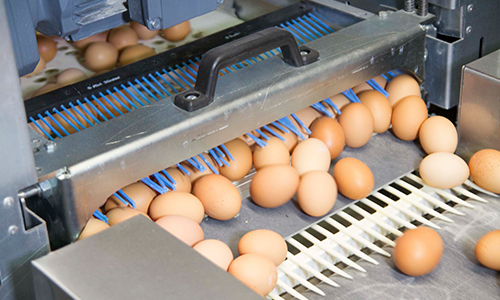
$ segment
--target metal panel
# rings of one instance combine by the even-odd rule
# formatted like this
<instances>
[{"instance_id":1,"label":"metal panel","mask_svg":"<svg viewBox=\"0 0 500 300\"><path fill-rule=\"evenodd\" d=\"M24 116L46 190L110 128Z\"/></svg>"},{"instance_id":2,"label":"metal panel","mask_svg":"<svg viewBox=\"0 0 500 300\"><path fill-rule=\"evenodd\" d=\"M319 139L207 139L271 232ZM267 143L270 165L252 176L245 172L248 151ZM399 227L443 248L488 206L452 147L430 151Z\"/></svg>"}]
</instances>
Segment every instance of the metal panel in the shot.
<instances>
[{"instance_id":1,"label":"metal panel","mask_svg":"<svg viewBox=\"0 0 500 300\"><path fill-rule=\"evenodd\" d=\"M33 156L19 84L6 13L4 0L0 0L0 35L2 39L0 46L0 68L3 74L0 83L0 139L2 144L0 159L0 299L29 298L33 297L29 261L48 252L48 242L46 230L44 223L29 212L25 211L17 195L19 190L37 182ZM23 216L25 212L28 219L26 224Z\"/></svg>"},{"instance_id":2,"label":"metal panel","mask_svg":"<svg viewBox=\"0 0 500 300\"><path fill-rule=\"evenodd\" d=\"M36 287L38 300L53 299L93 299L119 300L134 299L231 299L254 300L263 299L241 283L235 278L199 254L194 250L145 217L137 216L131 219L116 225L98 234L63 248L33 262Z\"/></svg>"},{"instance_id":3,"label":"metal panel","mask_svg":"<svg viewBox=\"0 0 500 300\"><path fill-rule=\"evenodd\" d=\"M397 11L382 18L377 17L364 21L307 44L320 52L320 61L300 68L290 67L278 57L267 59L265 64L256 64L220 78L216 92L215 100L211 105L192 113L179 110L169 99L131 112L121 117L67 137L58 142L54 152L39 151L35 156L37 164L42 170L43 180L58 176L58 180L67 180L72 189L75 211L71 219L75 235L84 226L85 220L116 190L130 183L275 120L326 98L387 71L398 68L414 71L419 78L423 79L424 65L423 61L425 32L419 24L427 19Z\"/></svg>"},{"instance_id":4,"label":"metal panel","mask_svg":"<svg viewBox=\"0 0 500 300\"><path fill-rule=\"evenodd\" d=\"M500 50L465 66L463 70L462 85L459 116L459 127L460 139L458 153L467 160L477 151L482 149L489 148L500 150Z\"/></svg>"}]
</instances>

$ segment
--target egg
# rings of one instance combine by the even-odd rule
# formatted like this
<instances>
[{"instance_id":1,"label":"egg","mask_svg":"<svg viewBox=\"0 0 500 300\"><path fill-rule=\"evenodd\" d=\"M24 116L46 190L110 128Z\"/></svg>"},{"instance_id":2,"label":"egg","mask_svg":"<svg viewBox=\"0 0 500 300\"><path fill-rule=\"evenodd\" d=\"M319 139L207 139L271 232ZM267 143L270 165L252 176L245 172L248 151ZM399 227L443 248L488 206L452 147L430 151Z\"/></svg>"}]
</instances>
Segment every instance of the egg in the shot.
<instances>
[{"instance_id":1,"label":"egg","mask_svg":"<svg viewBox=\"0 0 500 300\"><path fill-rule=\"evenodd\" d=\"M472 156L469 162L469 167L471 176L474 182L480 187L494 193L500 194L500 151L492 149L485 149L477 152Z\"/></svg>"},{"instance_id":2,"label":"egg","mask_svg":"<svg viewBox=\"0 0 500 300\"><path fill-rule=\"evenodd\" d=\"M30 73L24 76L27 77L29 77L27 78L41 74L44 70L46 66L46 63L43 57L40 54L39 61L36 66L34 70Z\"/></svg>"},{"instance_id":3,"label":"egg","mask_svg":"<svg viewBox=\"0 0 500 300\"><path fill-rule=\"evenodd\" d=\"M44 35L36 35L38 49L40 56L42 56L47 63L53 60L57 53L57 45L52 38Z\"/></svg>"},{"instance_id":4,"label":"egg","mask_svg":"<svg viewBox=\"0 0 500 300\"><path fill-rule=\"evenodd\" d=\"M409 96L399 101L400 102L393 108L392 118L392 129L395 135L399 138L406 141L411 141L417 138L421 125L428 117L428 111L425 103L419 96Z\"/></svg>"},{"instance_id":5,"label":"egg","mask_svg":"<svg viewBox=\"0 0 500 300\"><path fill-rule=\"evenodd\" d=\"M119 51L124 49L129 46L136 45L138 42L138 36L134 29L129 26L120 26L110 30L107 40L110 43Z\"/></svg>"},{"instance_id":6,"label":"egg","mask_svg":"<svg viewBox=\"0 0 500 300\"><path fill-rule=\"evenodd\" d=\"M373 90L373 89L368 83L364 82L360 84L359 84L351 89L357 94L362 92L365 91ZM372 79L378 83L380 87L385 88L387 83L387 80L383 77L380 75Z\"/></svg>"},{"instance_id":7,"label":"egg","mask_svg":"<svg viewBox=\"0 0 500 300\"><path fill-rule=\"evenodd\" d=\"M195 184L192 193L202 202L206 214L213 219L222 220L227 220L231 219L237 215L241 207L241 197L239 192L230 180L221 175L212 174L201 177Z\"/></svg>"},{"instance_id":8,"label":"egg","mask_svg":"<svg viewBox=\"0 0 500 300\"><path fill-rule=\"evenodd\" d=\"M408 96L412 96L421 97L420 87L418 82L411 76L406 74L397 76L387 83L386 90L389 94L388 99L392 107L402 99Z\"/></svg>"},{"instance_id":9,"label":"egg","mask_svg":"<svg viewBox=\"0 0 500 300\"><path fill-rule=\"evenodd\" d=\"M85 73L81 70L76 68L68 68L58 74L56 83L62 86L68 85L87 79L87 77Z\"/></svg>"},{"instance_id":10,"label":"egg","mask_svg":"<svg viewBox=\"0 0 500 300\"><path fill-rule=\"evenodd\" d=\"M290 153L292 153L294 149L298 142L298 138L294 133L290 131L287 133L282 131L274 126L270 125L268 126L277 134L282 137L285 141L283 141L285 144Z\"/></svg>"},{"instance_id":11,"label":"egg","mask_svg":"<svg viewBox=\"0 0 500 300\"><path fill-rule=\"evenodd\" d=\"M288 248L286 243L282 236L273 231L264 229L257 229L259 230L254 230L247 233L241 238L238 244L238 251L240 255L248 254L250 253L263 255L272 261L278 267L285 259L287 254Z\"/></svg>"},{"instance_id":12,"label":"egg","mask_svg":"<svg viewBox=\"0 0 500 300\"><path fill-rule=\"evenodd\" d=\"M475 249L475 255L479 262L484 266L493 270L500 271L500 230L495 230L488 233L481 238L477 243Z\"/></svg>"},{"instance_id":13,"label":"egg","mask_svg":"<svg viewBox=\"0 0 500 300\"><path fill-rule=\"evenodd\" d=\"M367 90L359 93L358 97L363 105L364 105L369 109L372 114L374 121L374 133L382 133L388 130L391 124L392 108L387 98L381 93L377 91L373 90Z\"/></svg>"},{"instance_id":14,"label":"egg","mask_svg":"<svg viewBox=\"0 0 500 300\"><path fill-rule=\"evenodd\" d=\"M300 182L297 192L297 198L301 209L307 214L314 217L319 217L324 215L331 211L337 199L337 186L335 180L329 173L322 171L310 171L302 176Z\"/></svg>"},{"instance_id":15,"label":"egg","mask_svg":"<svg viewBox=\"0 0 500 300\"><path fill-rule=\"evenodd\" d=\"M443 242L439 234L432 229L425 227L419 227L415 229L406 230L403 235L397 239L393 254L393 260L398 269L405 274L411 276L422 276L428 274L437 267L441 259L444 249Z\"/></svg>"},{"instance_id":16,"label":"egg","mask_svg":"<svg viewBox=\"0 0 500 300\"><path fill-rule=\"evenodd\" d=\"M368 107L360 103L351 103L343 108L340 116L339 117L339 123L344 131L345 137L346 145L352 148L358 148L364 146L370 139L374 131L374 120L371 112Z\"/></svg>"},{"instance_id":17,"label":"egg","mask_svg":"<svg viewBox=\"0 0 500 300\"><path fill-rule=\"evenodd\" d=\"M190 32L191 28L189 20L184 22L183 22L174 26L167 28L162 31L165 39L172 42L177 42L182 40L186 38Z\"/></svg>"},{"instance_id":18,"label":"egg","mask_svg":"<svg viewBox=\"0 0 500 300\"><path fill-rule=\"evenodd\" d=\"M206 175L213 174L215 174L214 173L210 167L198 156L196 156L196 160L202 165L206 168L205 169L204 172L200 171L192 165L186 161L185 161L180 164L190 172L191 173L187 176L191 181L192 184L194 184L196 180ZM212 158L211 156L206 153L202 153L202 155L211 165L215 170L219 171L219 167Z\"/></svg>"},{"instance_id":19,"label":"egg","mask_svg":"<svg viewBox=\"0 0 500 300\"><path fill-rule=\"evenodd\" d=\"M136 45L128 46L122 50L119 57L119 61L122 67L123 66L124 66L144 59L155 55L156 53L155 49L149 47L144 45L138 44Z\"/></svg>"},{"instance_id":20,"label":"egg","mask_svg":"<svg viewBox=\"0 0 500 300\"><path fill-rule=\"evenodd\" d=\"M264 256L257 254L246 254L236 258L229 266L228 272L243 283L258 290L265 296L273 290L277 282L277 269L273 262Z\"/></svg>"},{"instance_id":21,"label":"egg","mask_svg":"<svg viewBox=\"0 0 500 300\"><path fill-rule=\"evenodd\" d=\"M196 222L187 217L178 215L167 215L157 220L155 223L183 242L191 247L205 239L204 238L204 233L200 225Z\"/></svg>"},{"instance_id":22,"label":"egg","mask_svg":"<svg viewBox=\"0 0 500 300\"><path fill-rule=\"evenodd\" d=\"M48 83L43 86L35 91L31 96L31 97L35 97L52 91L58 89L60 86L58 84L54 83Z\"/></svg>"},{"instance_id":23,"label":"egg","mask_svg":"<svg viewBox=\"0 0 500 300\"><path fill-rule=\"evenodd\" d=\"M373 174L368 166L359 160L351 157L347 157L338 161L333 169L333 173L339 192L346 197L350 199L356 200L364 198L372 192L374 185L374 179Z\"/></svg>"},{"instance_id":24,"label":"egg","mask_svg":"<svg viewBox=\"0 0 500 300\"><path fill-rule=\"evenodd\" d=\"M425 120L422 124L419 130L419 140L422 147L427 154L438 152L445 152L454 153L457 147L458 141L458 136L456 128L451 121L444 117L440 116L434 116Z\"/></svg>"},{"instance_id":25,"label":"egg","mask_svg":"<svg viewBox=\"0 0 500 300\"><path fill-rule=\"evenodd\" d=\"M198 223L202 222L204 215L204 207L200 200L195 196L186 192L182 192L170 191L154 198L149 208L149 214L151 219L155 221L164 216L169 215L181 215L189 218Z\"/></svg>"},{"instance_id":26,"label":"egg","mask_svg":"<svg viewBox=\"0 0 500 300\"><path fill-rule=\"evenodd\" d=\"M146 214L148 213L149 207L153 199L158 194L154 191L145 184L141 182L135 182L120 189L129 197L133 200L136 206L136 210L138 210ZM125 207L126 205L121 201L112 194L106 202L103 210L107 213L112 209L118 207ZM117 192L117 194L124 198L121 194Z\"/></svg>"},{"instance_id":27,"label":"egg","mask_svg":"<svg viewBox=\"0 0 500 300\"><path fill-rule=\"evenodd\" d=\"M175 191L180 192L185 192L189 193L191 191L191 187L192 187L191 181L187 175L186 174L175 167L171 167L165 170L174 180L176 182L174 183Z\"/></svg>"},{"instance_id":28,"label":"egg","mask_svg":"<svg viewBox=\"0 0 500 300\"><path fill-rule=\"evenodd\" d=\"M105 214L108 218L108 222L110 226L112 226L138 215L143 215L149 219L149 216L148 216L144 213L138 210L134 209L130 207L117 207L110 210Z\"/></svg>"},{"instance_id":29,"label":"egg","mask_svg":"<svg viewBox=\"0 0 500 300\"><path fill-rule=\"evenodd\" d=\"M88 46L85 55L85 62L88 68L93 71L97 71L104 70L113 69L116 65L118 57L118 51L111 43L105 42L96 42Z\"/></svg>"},{"instance_id":30,"label":"egg","mask_svg":"<svg viewBox=\"0 0 500 300\"><path fill-rule=\"evenodd\" d=\"M74 42L73 45L77 48L83 50L84 50L93 43L98 42L106 42L108 37L109 31L105 31L100 33L99 33L80 40Z\"/></svg>"},{"instance_id":31,"label":"egg","mask_svg":"<svg viewBox=\"0 0 500 300\"><path fill-rule=\"evenodd\" d=\"M218 240L208 239L209 240L204 240L196 244L193 248L195 250L210 261L225 271L229 268L229 266L233 260L233 256L232 252L228 246L224 243Z\"/></svg>"},{"instance_id":32,"label":"egg","mask_svg":"<svg viewBox=\"0 0 500 300\"><path fill-rule=\"evenodd\" d=\"M78 237L78 240L81 240L98 233L110 227L108 224L100 220L94 218L90 218L87 223L85 227Z\"/></svg>"},{"instance_id":33,"label":"egg","mask_svg":"<svg viewBox=\"0 0 500 300\"><path fill-rule=\"evenodd\" d=\"M454 154L446 152L436 152L425 157L420 164L419 171L421 177L425 183L432 187L442 189L449 189L463 184L469 178L469 168L464 160L460 157Z\"/></svg>"},{"instance_id":34,"label":"egg","mask_svg":"<svg viewBox=\"0 0 500 300\"><path fill-rule=\"evenodd\" d=\"M231 160L227 159L229 166L223 165L219 170L220 174L232 181L236 181L241 179L247 175L250 170L252 166L252 152L249 146L243 141L239 139L234 139L224 144L235 160Z\"/></svg>"},{"instance_id":35,"label":"egg","mask_svg":"<svg viewBox=\"0 0 500 300\"><path fill-rule=\"evenodd\" d=\"M289 165L290 161L290 154L288 149L284 142L279 139L275 137L270 137L270 140L267 141L267 146L263 147L258 146L254 149L253 156L253 162L256 170L260 169L267 166L274 165Z\"/></svg>"},{"instance_id":36,"label":"egg","mask_svg":"<svg viewBox=\"0 0 500 300\"><path fill-rule=\"evenodd\" d=\"M249 288L255 293L261 297L265 299L267 299L258 289L252 286L246 286Z\"/></svg>"},{"instance_id":37,"label":"egg","mask_svg":"<svg viewBox=\"0 0 500 300\"><path fill-rule=\"evenodd\" d=\"M309 138L296 146L292 154L291 163L292 165L297 171L300 176L310 171L317 170L328 171L331 161L330 157L331 157L329 148L327 146L324 142L318 139L314 138Z\"/></svg>"},{"instance_id":38,"label":"egg","mask_svg":"<svg viewBox=\"0 0 500 300\"><path fill-rule=\"evenodd\" d=\"M130 22L130 26L136 33L139 39L146 40L152 39L154 37L158 35L159 31L160 30L150 30L145 26L135 21L131 21L133 22Z\"/></svg>"},{"instance_id":39,"label":"egg","mask_svg":"<svg viewBox=\"0 0 500 300\"><path fill-rule=\"evenodd\" d=\"M330 159L334 159L338 157L342 152L344 148L345 144L345 137L344 132L341 126L335 119L327 117L320 117L314 121L314 122L311 126L311 130L312 132L310 136L311 138L315 138L323 141L328 148L330 152Z\"/></svg>"},{"instance_id":40,"label":"egg","mask_svg":"<svg viewBox=\"0 0 500 300\"><path fill-rule=\"evenodd\" d=\"M253 201L259 206L267 208L273 208L283 205L291 199L297 190L299 184L300 178L295 168L285 165L275 165L263 168L257 171L250 184L250 195Z\"/></svg>"}]
</instances>

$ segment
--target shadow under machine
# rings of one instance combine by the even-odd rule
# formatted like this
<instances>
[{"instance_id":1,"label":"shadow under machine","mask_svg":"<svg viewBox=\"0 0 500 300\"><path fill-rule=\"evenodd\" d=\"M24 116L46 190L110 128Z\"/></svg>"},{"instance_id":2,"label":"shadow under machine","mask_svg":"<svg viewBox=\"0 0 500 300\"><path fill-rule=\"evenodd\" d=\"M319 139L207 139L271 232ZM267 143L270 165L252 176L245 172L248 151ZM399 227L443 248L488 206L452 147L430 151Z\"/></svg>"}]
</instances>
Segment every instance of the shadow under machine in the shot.
<instances>
[{"instance_id":1,"label":"shadow under machine","mask_svg":"<svg viewBox=\"0 0 500 300\"><path fill-rule=\"evenodd\" d=\"M252 299L256 297L250 290L169 235L155 231L155 225L137 217L103 233L98 238L65 247L75 241L87 221L108 197L127 184L146 178L162 170L220 145L382 74L398 72L410 74L419 80L430 111L452 116L458 106L462 66L500 47L500 37L493 32L500 24L492 15L500 10L500 2L474 0L469 1L451 0L418 1L417 9L412 1L304 1L291 3L238 1L218 7L240 16L249 11L262 9L272 11L248 20L137 62L22 102L18 77L31 72L39 59L34 31L78 40L134 20L152 29L162 29L216 9L223 1L152 1L138 0L45 2L44 1L0 1L0 32L4 40L0 45L2 77L0 92L0 135L3 141L0 176L0 299L33 299L36 290L38 299L61 299L134 298L160 296L168 292L172 299L192 299L200 297L218 299ZM420 153L416 146L399 143L389 136L378 136L371 148L349 154L369 157L380 156L370 166L377 175L375 190L414 170ZM283 236L290 236L315 224L319 220L296 216L292 202L278 213L262 211L243 205L240 215L230 226L208 221L204 230L228 241L232 232L247 230L246 219L275 230ZM130 103L117 108L102 121L75 125L75 133L43 125L43 119L59 110L85 106L86 101L114 92L124 96ZM243 197L248 197L248 178L236 184ZM335 207L339 211L351 203L340 200ZM111 273L113 277L107 288L100 285ZM118 253L111 259L103 260L101 253ZM33 267L31 261L40 257L45 258ZM148 257L137 261L139 251ZM294 293L282 287L280 293ZM165 256L158 261L158 252Z\"/></svg>"}]
</instances>

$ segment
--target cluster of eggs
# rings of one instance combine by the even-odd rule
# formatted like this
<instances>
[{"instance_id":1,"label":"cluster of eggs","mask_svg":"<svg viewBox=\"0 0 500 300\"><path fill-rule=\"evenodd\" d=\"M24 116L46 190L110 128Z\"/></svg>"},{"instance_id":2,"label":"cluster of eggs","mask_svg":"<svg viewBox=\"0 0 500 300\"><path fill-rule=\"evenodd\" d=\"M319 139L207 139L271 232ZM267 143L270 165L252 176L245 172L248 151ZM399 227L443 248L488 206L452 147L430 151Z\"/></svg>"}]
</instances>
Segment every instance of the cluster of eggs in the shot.
<instances>
[{"instance_id":1,"label":"cluster of eggs","mask_svg":"<svg viewBox=\"0 0 500 300\"><path fill-rule=\"evenodd\" d=\"M159 34L160 30L151 31L142 24L133 21L128 25L124 25L80 40L73 43L73 46L78 49L80 53L84 58L83 66L98 75L113 69L118 66L124 66L152 56L156 54L156 50L140 43L140 40L147 40L151 39ZM29 77L40 74L44 70L47 63L55 58L57 51L57 44L53 38L37 33L37 41L40 59L34 71L26 76ZM87 75L81 70L77 68L69 68L58 74L55 82L50 82L34 92L31 97L37 96L67 85L86 79ZM190 22L186 21L161 31L162 36L168 41L177 42L182 40L187 37L191 30Z\"/></svg>"}]
</instances>

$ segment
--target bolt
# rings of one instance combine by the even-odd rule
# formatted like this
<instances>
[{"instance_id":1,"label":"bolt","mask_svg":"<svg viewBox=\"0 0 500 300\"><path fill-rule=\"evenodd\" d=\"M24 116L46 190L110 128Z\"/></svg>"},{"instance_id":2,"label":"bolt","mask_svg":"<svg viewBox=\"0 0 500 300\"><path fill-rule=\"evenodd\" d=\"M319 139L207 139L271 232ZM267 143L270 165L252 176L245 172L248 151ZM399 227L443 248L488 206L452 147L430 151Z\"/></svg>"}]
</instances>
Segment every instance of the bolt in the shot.
<instances>
[{"instance_id":1,"label":"bolt","mask_svg":"<svg viewBox=\"0 0 500 300\"><path fill-rule=\"evenodd\" d=\"M402 55L404 51L404 46L400 46L399 51L399 55Z\"/></svg>"},{"instance_id":2,"label":"bolt","mask_svg":"<svg viewBox=\"0 0 500 300\"><path fill-rule=\"evenodd\" d=\"M217 4L219 4L219 5L223 3L225 1L223 0L217 0Z\"/></svg>"},{"instance_id":3,"label":"bolt","mask_svg":"<svg viewBox=\"0 0 500 300\"><path fill-rule=\"evenodd\" d=\"M474 6L475 5L471 4L467 6L467 10L468 12L472 12L474 8Z\"/></svg>"},{"instance_id":4,"label":"bolt","mask_svg":"<svg viewBox=\"0 0 500 300\"><path fill-rule=\"evenodd\" d=\"M424 57L424 61L426 61L428 56L428 52L427 48L425 48Z\"/></svg>"},{"instance_id":5,"label":"bolt","mask_svg":"<svg viewBox=\"0 0 500 300\"><path fill-rule=\"evenodd\" d=\"M371 65L373 65L375 61L374 57L371 57L370 62Z\"/></svg>"},{"instance_id":6,"label":"bolt","mask_svg":"<svg viewBox=\"0 0 500 300\"><path fill-rule=\"evenodd\" d=\"M404 7L404 11L407 12L413 12L415 9L415 4L414 0L405 0Z\"/></svg>"},{"instance_id":7,"label":"bolt","mask_svg":"<svg viewBox=\"0 0 500 300\"><path fill-rule=\"evenodd\" d=\"M159 29L160 25L160 22L158 18L154 18L156 19L149 19L148 22L149 26L154 29Z\"/></svg>"},{"instance_id":8,"label":"bolt","mask_svg":"<svg viewBox=\"0 0 500 300\"><path fill-rule=\"evenodd\" d=\"M469 34L472 32L472 26L468 26L466 29L466 33Z\"/></svg>"},{"instance_id":9,"label":"bolt","mask_svg":"<svg viewBox=\"0 0 500 300\"><path fill-rule=\"evenodd\" d=\"M14 202L14 199L11 197L7 197L3 200L3 204L5 207L9 207L13 206Z\"/></svg>"},{"instance_id":10,"label":"bolt","mask_svg":"<svg viewBox=\"0 0 500 300\"><path fill-rule=\"evenodd\" d=\"M379 13L379 17L383 19L387 18L388 14L386 11L380 11Z\"/></svg>"},{"instance_id":11,"label":"bolt","mask_svg":"<svg viewBox=\"0 0 500 300\"><path fill-rule=\"evenodd\" d=\"M56 148L56 144L52 142L48 142L46 145L46 148L48 153L52 153L54 152Z\"/></svg>"},{"instance_id":12,"label":"bolt","mask_svg":"<svg viewBox=\"0 0 500 300\"><path fill-rule=\"evenodd\" d=\"M49 181L43 181L38 184L41 190L43 198L49 198L52 194L52 186Z\"/></svg>"},{"instance_id":13,"label":"bolt","mask_svg":"<svg viewBox=\"0 0 500 300\"><path fill-rule=\"evenodd\" d=\"M311 52L308 50L301 50L300 53L302 56L305 56L309 54Z\"/></svg>"},{"instance_id":14,"label":"bolt","mask_svg":"<svg viewBox=\"0 0 500 300\"><path fill-rule=\"evenodd\" d=\"M186 98L188 100L194 100L198 98L198 96L194 94L189 94L191 95L187 95Z\"/></svg>"},{"instance_id":15,"label":"bolt","mask_svg":"<svg viewBox=\"0 0 500 300\"><path fill-rule=\"evenodd\" d=\"M15 235L17 233L18 229L18 227L14 225L13 225L9 227L8 230L9 235Z\"/></svg>"},{"instance_id":16,"label":"bolt","mask_svg":"<svg viewBox=\"0 0 500 300\"><path fill-rule=\"evenodd\" d=\"M40 143L40 140L39 139L35 139L31 141L33 142L32 143L36 144Z\"/></svg>"}]
</instances>

